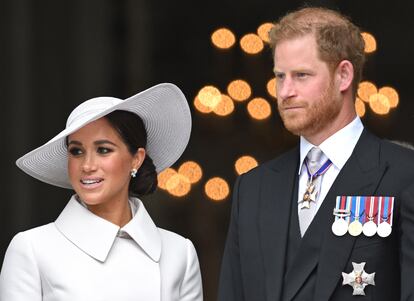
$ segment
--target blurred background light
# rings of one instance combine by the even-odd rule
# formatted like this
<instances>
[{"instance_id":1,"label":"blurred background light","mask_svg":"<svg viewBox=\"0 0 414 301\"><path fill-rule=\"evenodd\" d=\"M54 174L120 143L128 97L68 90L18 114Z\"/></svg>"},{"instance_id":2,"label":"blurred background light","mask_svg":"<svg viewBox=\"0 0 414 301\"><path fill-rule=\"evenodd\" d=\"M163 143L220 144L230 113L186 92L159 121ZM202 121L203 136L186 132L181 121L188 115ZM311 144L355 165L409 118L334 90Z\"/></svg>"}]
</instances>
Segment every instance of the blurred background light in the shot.
<instances>
[{"instance_id":1,"label":"blurred background light","mask_svg":"<svg viewBox=\"0 0 414 301\"><path fill-rule=\"evenodd\" d=\"M220 103L216 106L213 110L214 113L220 116L226 116L231 114L234 110L234 105L233 101L228 95L222 94Z\"/></svg>"},{"instance_id":2,"label":"blurred background light","mask_svg":"<svg viewBox=\"0 0 414 301\"><path fill-rule=\"evenodd\" d=\"M267 118L270 116L271 112L271 108L270 104L264 99L259 97L253 99L248 103L247 108L249 115L253 118L258 120L262 120Z\"/></svg>"},{"instance_id":3,"label":"blurred background light","mask_svg":"<svg viewBox=\"0 0 414 301\"><path fill-rule=\"evenodd\" d=\"M248 99L251 95L252 91L250 86L246 81L239 79L235 80L232 80L227 87L227 91L230 97L231 97L236 101L244 101Z\"/></svg>"},{"instance_id":4,"label":"blurred background light","mask_svg":"<svg viewBox=\"0 0 414 301\"><path fill-rule=\"evenodd\" d=\"M388 86L386 86L379 89L378 93L383 95L387 97L389 101L389 104L390 108L394 108L398 106L399 102L399 95L397 91L393 88Z\"/></svg>"},{"instance_id":5,"label":"blurred background light","mask_svg":"<svg viewBox=\"0 0 414 301\"><path fill-rule=\"evenodd\" d=\"M277 97L277 91L276 78L271 78L267 83L266 87L269 94L270 95L275 98Z\"/></svg>"},{"instance_id":6,"label":"blurred background light","mask_svg":"<svg viewBox=\"0 0 414 301\"><path fill-rule=\"evenodd\" d=\"M388 98L384 95L382 94L376 93L372 95L371 95L369 99L369 103L371 110L375 113L379 115L385 115L389 113L390 107Z\"/></svg>"},{"instance_id":7,"label":"blurred background light","mask_svg":"<svg viewBox=\"0 0 414 301\"><path fill-rule=\"evenodd\" d=\"M174 175L177 173L173 168L168 168L158 174L157 178L158 180L158 187L164 190L166 190L167 189L166 184L169 179Z\"/></svg>"},{"instance_id":8,"label":"blurred background light","mask_svg":"<svg viewBox=\"0 0 414 301\"><path fill-rule=\"evenodd\" d=\"M219 89L213 86L209 85L204 87L199 91L199 92L197 96L201 104L210 108L213 109L216 107L221 100L221 93Z\"/></svg>"},{"instance_id":9,"label":"blurred background light","mask_svg":"<svg viewBox=\"0 0 414 301\"><path fill-rule=\"evenodd\" d=\"M230 48L234 45L236 40L234 35L232 31L226 28L220 28L215 31L211 36L211 40L214 46L215 46L222 49L226 49Z\"/></svg>"},{"instance_id":10,"label":"blurred background light","mask_svg":"<svg viewBox=\"0 0 414 301\"><path fill-rule=\"evenodd\" d=\"M371 34L367 32L362 32L361 34L363 38L365 43L365 47L364 51L367 53L371 53L377 50L377 45L375 37Z\"/></svg>"},{"instance_id":11,"label":"blurred background light","mask_svg":"<svg viewBox=\"0 0 414 301\"><path fill-rule=\"evenodd\" d=\"M258 27L257 32L258 35L264 42L268 43L269 41L269 31L272 29L273 25L272 23L267 22L262 24Z\"/></svg>"},{"instance_id":12,"label":"blurred background light","mask_svg":"<svg viewBox=\"0 0 414 301\"><path fill-rule=\"evenodd\" d=\"M191 184L197 183L202 177L203 173L201 168L199 164L193 161L187 161L180 166L178 170L178 173L183 176L187 178Z\"/></svg>"},{"instance_id":13,"label":"blurred background light","mask_svg":"<svg viewBox=\"0 0 414 301\"><path fill-rule=\"evenodd\" d=\"M264 46L262 39L257 35L252 33L243 36L240 41L240 45L243 50L244 51L249 54L257 54L263 50Z\"/></svg>"},{"instance_id":14,"label":"blurred background light","mask_svg":"<svg viewBox=\"0 0 414 301\"><path fill-rule=\"evenodd\" d=\"M191 184L188 178L180 174L176 173L176 174L172 176L167 180L166 185L167 191L172 195L177 197L181 197L184 196L190 192L191 188Z\"/></svg>"},{"instance_id":15,"label":"blurred background light","mask_svg":"<svg viewBox=\"0 0 414 301\"><path fill-rule=\"evenodd\" d=\"M236 160L235 165L235 169L238 175L240 175L247 172L258 165L258 163L256 159L251 156L249 156L245 155Z\"/></svg>"},{"instance_id":16,"label":"blurred background light","mask_svg":"<svg viewBox=\"0 0 414 301\"><path fill-rule=\"evenodd\" d=\"M365 104L358 96L355 101L355 108L358 116L362 118L365 115L366 111Z\"/></svg>"},{"instance_id":17,"label":"blurred background light","mask_svg":"<svg viewBox=\"0 0 414 301\"><path fill-rule=\"evenodd\" d=\"M375 84L369 81L364 81L359 84L357 93L360 99L366 102L370 102L369 101L370 96L377 93L378 91L378 90Z\"/></svg>"},{"instance_id":18,"label":"blurred background light","mask_svg":"<svg viewBox=\"0 0 414 301\"><path fill-rule=\"evenodd\" d=\"M207 114L208 113L212 112L214 110L210 107L206 106L201 103L197 95L194 99L194 103L193 101L194 106L199 112Z\"/></svg>"},{"instance_id":19,"label":"blurred background light","mask_svg":"<svg viewBox=\"0 0 414 301\"><path fill-rule=\"evenodd\" d=\"M228 197L230 191L228 183L223 179L219 177L214 177L207 181L205 185L205 192L207 196L207 197L214 201L222 201L226 198Z\"/></svg>"}]
</instances>

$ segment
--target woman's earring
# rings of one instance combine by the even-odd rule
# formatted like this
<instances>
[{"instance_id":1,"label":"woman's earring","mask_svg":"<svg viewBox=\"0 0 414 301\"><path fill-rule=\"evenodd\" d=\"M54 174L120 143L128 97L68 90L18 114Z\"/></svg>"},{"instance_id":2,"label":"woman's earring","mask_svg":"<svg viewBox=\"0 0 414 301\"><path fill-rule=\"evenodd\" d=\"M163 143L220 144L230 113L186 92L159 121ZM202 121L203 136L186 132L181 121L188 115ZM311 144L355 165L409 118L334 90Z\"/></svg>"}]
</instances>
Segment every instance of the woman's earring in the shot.
<instances>
[{"instance_id":1,"label":"woman's earring","mask_svg":"<svg viewBox=\"0 0 414 301\"><path fill-rule=\"evenodd\" d=\"M131 174L130 172L132 178L135 178L137 173L137 168L136 170L135 168L131 170Z\"/></svg>"}]
</instances>

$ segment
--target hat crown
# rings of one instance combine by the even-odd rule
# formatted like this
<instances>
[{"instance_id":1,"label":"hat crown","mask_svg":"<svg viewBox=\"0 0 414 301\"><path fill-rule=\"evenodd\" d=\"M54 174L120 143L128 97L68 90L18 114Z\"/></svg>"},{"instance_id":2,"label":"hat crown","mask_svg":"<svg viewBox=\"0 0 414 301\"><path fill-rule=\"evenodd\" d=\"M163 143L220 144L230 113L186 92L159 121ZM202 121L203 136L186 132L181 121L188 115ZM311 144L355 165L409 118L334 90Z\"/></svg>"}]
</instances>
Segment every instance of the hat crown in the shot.
<instances>
[{"instance_id":1,"label":"hat crown","mask_svg":"<svg viewBox=\"0 0 414 301\"><path fill-rule=\"evenodd\" d=\"M72 111L67 120L66 124L66 128L72 126L76 126L76 124L81 124L85 120L90 119L90 116L94 116L98 115L102 112L115 105L123 101L117 98L111 97L96 97L98 98L93 98L84 102L79 105Z\"/></svg>"}]
</instances>

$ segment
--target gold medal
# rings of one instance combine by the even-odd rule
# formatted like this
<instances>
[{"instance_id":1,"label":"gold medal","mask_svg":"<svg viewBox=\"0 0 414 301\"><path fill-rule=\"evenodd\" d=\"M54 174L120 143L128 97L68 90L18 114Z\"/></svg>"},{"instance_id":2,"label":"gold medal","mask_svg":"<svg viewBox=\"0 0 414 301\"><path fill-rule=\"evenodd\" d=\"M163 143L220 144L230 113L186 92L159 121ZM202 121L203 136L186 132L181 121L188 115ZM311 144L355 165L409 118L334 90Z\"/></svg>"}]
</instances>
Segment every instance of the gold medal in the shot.
<instances>
[{"instance_id":1,"label":"gold medal","mask_svg":"<svg viewBox=\"0 0 414 301\"><path fill-rule=\"evenodd\" d=\"M362 233L363 229L363 227L359 220L355 220L349 224L348 229L348 233L353 236L358 236Z\"/></svg>"}]
</instances>

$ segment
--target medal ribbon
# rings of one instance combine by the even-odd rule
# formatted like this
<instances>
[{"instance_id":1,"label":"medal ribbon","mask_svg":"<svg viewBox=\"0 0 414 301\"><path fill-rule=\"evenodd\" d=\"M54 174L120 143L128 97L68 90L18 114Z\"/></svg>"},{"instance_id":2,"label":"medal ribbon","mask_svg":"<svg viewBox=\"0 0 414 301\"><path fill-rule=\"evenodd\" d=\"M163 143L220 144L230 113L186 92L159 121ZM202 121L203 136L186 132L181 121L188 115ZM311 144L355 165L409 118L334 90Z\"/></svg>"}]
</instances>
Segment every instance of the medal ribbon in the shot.
<instances>
[{"instance_id":1,"label":"medal ribbon","mask_svg":"<svg viewBox=\"0 0 414 301\"><path fill-rule=\"evenodd\" d=\"M363 210L362 208L362 213L360 213L362 207L363 208L363 202L366 200L362 197L358 196L347 197L350 199L351 199L351 221L359 221L359 220L362 216L364 213L364 208Z\"/></svg>"},{"instance_id":2,"label":"medal ribbon","mask_svg":"<svg viewBox=\"0 0 414 301\"><path fill-rule=\"evenodd\" d=\"M336 201L336 208L335 206L336 211L340 211L341 213L334 214L335 216L335 220L337 220L341 218L346 219L344 220L349 221L349 216L344 216L346 213L343 212L348 211L349 214L350 207L350 203L347 197L345 196L337 196Z\"/></svg>"},{"instance_id":3,"label":"medal ribbon","mask_svg":"<svg viewBox=\"0 0 414 301\"><path fill-rule=\"evenodd\" d=\"M313 174L312 175L309 169L307 161L309 160L306 158L304 162L306 167L307 172L309 181L311 182L318 177L324 174L329 168L332 164L332 163L329 159Z\"/></svg>"},{"instance_id":4,"label":"medal ribbon","mask_svg":"<svg viewBox=\"0 0 414 301\"><path fill-rule=\"evenodd\" d=\"M375 215L377 215L378 209L378 197L376 196L372 196L370 197L366 197L365 206L365 211L369 214L365 216L365 222L370 221L370 220L378 224L375 219Z\"/></svg>"},{"instance_id":5,"label":"medal ribbon","mask_svg":"<svg viewBox=\"0 0 414 301\"><path fill-rule=\"evenodd\" d=\"M380 206L380 211L381 213L378 218L378 223L379 225L382 221L387 222L392 226L393 204L394 206L394 197L381 197L380 200L381 208Z\"/></svg>"}]
</instances>

